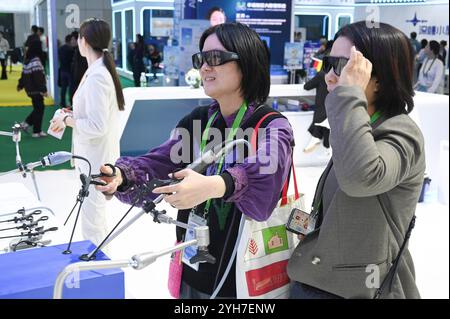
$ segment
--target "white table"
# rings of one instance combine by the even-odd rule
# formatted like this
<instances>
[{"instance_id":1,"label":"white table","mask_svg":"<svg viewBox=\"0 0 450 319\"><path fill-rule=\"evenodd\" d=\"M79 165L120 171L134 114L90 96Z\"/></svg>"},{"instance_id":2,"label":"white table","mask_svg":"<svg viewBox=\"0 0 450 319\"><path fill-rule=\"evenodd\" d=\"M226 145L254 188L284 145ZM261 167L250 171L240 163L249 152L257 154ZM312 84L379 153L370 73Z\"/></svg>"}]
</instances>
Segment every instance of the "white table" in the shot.
<instances>
[{"instance_id":1,"label":"white table","mask_svg":"<svg viewBox=\"0 0 450 319\"><path fill-rule=\"evenodd\" d=\"M39 207L43 205L38 200L35 195L30 192L23 184L19 183L0 183L0 219L5 215L9 215L9 213L12 213L23 207Z\"/></svg>"}]
</instances>

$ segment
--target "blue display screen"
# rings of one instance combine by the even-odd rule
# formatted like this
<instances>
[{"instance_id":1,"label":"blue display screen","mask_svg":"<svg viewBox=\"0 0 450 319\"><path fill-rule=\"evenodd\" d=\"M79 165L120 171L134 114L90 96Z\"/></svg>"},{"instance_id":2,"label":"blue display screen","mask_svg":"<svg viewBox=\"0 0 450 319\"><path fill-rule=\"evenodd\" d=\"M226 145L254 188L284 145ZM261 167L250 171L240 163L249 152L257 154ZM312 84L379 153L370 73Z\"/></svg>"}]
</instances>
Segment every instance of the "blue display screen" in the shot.
<instances>
[{"instance_id":1,"label":"blue display screen","mask_svg":"<svg viewBox=\"0 0 450 319\"><path fill-rule=\"evenodd\" d=\"M235 21L248 25L258 33L262 39L266 41L271 51L271 64L276 65L283 65L284 47L286 42L290 41L291 18L292 10L291 1L280 0L262 1L212 0L197 0L197 19L207 19L210 9L214 7L219 7L224 11L228 22Z\"/></svg>"}]
</instances>

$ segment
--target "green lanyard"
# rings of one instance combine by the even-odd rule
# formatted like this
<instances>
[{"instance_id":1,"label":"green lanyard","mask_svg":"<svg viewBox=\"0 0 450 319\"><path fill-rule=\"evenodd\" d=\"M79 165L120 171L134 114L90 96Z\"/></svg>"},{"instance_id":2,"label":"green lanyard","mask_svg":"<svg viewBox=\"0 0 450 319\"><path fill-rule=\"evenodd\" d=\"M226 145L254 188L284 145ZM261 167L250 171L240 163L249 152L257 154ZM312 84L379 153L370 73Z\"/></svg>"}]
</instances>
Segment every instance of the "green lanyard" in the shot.
<instances>
[{"instance_id":1,"label":"green lanyard","mask_svg":"<svg viewBox=\"0 0 450 319\"><path fill-rule=\"evenodd\" d=\"M374 124L381 116L381 112L380 111L376 111L370 118L370 124Z\"/></svg>"},{"instance_id":2,"label":"green lanyard","mask_svg":"<svg viewBox=\"0 0 450 319\"><path fill-rule=\"evenodd\" d=\"M231 131L229 133L225 143L227 143L233 140L237 133L237 131L240 126L244 116L248 108L247 102L244 101L240 108L238 113L232 125ZM200 149L202 155L204 152L208 138L210 128L212 124L218 113L217 110L211 117L208 121L207 125L203 134ZM225 159L225 155L221 157L221 158L217 168L216 175L220 175ZM209 211L212 201L213 200L209 198L205 206L203 219L208 215Z\"/></svg>"},{"instance_id":3,"label":"green lanyard","mask_svg":"<svg viewBox=\"0 0 450 319\"><path fill-rule=\"evenodd\" d=\"M375 114L374 112L370 118L370 124L373 124L381 117L382 113L380 111L376 111ZM322 198L320 198L320 200L318 204L318 206L317 203L313 206L313 210L314 212L314 208L317 206L317 208L316 212L318 212L320 209L321 204L322 206Z\"/></svg>"}]
</instances>

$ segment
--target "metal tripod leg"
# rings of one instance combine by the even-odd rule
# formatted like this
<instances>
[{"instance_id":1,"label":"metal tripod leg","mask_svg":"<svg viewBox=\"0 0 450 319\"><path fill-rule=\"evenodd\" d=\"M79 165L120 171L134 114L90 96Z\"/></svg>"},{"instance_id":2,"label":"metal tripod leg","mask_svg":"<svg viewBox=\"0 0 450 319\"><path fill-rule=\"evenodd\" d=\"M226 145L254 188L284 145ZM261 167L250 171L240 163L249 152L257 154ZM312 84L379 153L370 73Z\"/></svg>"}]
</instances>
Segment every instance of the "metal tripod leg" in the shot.
<instances>
[{"instance_id":1,"label":"metal tripod leg","mask_svg":"<svg viewBox=\"0 0 450 319\"><path fill-rule=\"evenodd\" d=\"M31 170L31 174L34 186L38 200L41 201L41 199L38 187L36 180L36 178L34 170Z\"/></svg>"}]
</instances>

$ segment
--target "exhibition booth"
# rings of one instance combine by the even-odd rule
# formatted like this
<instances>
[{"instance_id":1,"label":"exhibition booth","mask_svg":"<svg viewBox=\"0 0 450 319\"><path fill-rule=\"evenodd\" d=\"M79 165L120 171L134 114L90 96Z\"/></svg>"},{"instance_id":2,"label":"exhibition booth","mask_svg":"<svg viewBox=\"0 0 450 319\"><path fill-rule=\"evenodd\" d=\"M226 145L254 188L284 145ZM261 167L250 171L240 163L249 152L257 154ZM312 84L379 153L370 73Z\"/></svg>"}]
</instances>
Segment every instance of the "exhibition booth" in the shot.
<instances>
[{"instance_id":1,"label":"exhibition booth","mask_svg":"<svg viewBox=\"0 0 450 319\"><path fill-rule=\"evenodd\" d=\"M53 199L54 186L45 186L45 172L38 172L37 177L38 187L43 187L41 203L35 195L17 182L20 178L1 176L0 220L18 217L17 208L24 206L30 214L29 209L49 205L61 211L43 211L51 220L45 223L46 229L58 227L58 231L41 234L43 246L50 243L49 248L27 249L0 255L0 288L0 298L50 298L54 296L72 298L133 298L140 296L150 297L137 278L142 276L151 282L159 282L162 286L152 291L151 298L168 298L164 282L167 278L168 256L163 257L175 247L166 232L173 233L174 229L152 223L149 215L137 221L144 213L135 208L131 224L125 227L118 237L120 241L111 243L113 261L109 262L101 252L95 263L89 262L84 271L79 256L94 251L95 246L83 241L74 241L71 255L63 255L72 231L71 226L64 227L63 223L78 188L77 173L71 173L70 181L65 178L72 189L66 190L71 196L61 194L61 199ZM448 208L448 96L416 92L415 109L411 115L424 133L427 156L427 173L432 182L424 202L418 204L417 214L421 222L411 241L411 251L416 257L418 280L423 282L425 296L433 296L430 279L425 266L427 255L420 249L423 236L428 236L426 227L433 227L434 219L439 220L438 224L445 228L445 212ZM207 105L210 101L201 88L197 89L186 87L136 88L125 89L126 111L121 114L120 128L121 136L121 148L124 155L134 155L144 152L166 140L177 121L198 105ZM309 139L306 129L312 119L313 111L301 111L301 103L310 101L315 92L303 90L302 85L272 85L269 101L279 100L278 105L292 125L296 142L294 161L300 176L301 191L307 194L307 202L311 201L316 179L331 156L324 147L311 154L305 154L302 150ZM128 206L115 201L108 205L116 221L127 210ZM124 259L135 253L151 259L147 270L135 271L140 268L133 264L139 257ZM57 279L65 265L73 264L76 268L67 270L61 282L65 283L64 290L54 290ZM53 259L51 268L27 267L31 261ZM2 251L10 251L14 242L8 238L0 240ZM164 203L164 210L172 217L176 216L176 210ZM153 230L148 242L140 240L147 228ZM433 209L433 218L427 219L428 209ZM72 289L77 282L81 283L82 289ZM140 227L136 235L128 228ZM25 183L34 190L29 177ZM136 248L130 251L128 246L132 243ZM160 256L163 260L152 265ZM117 266L125 269L119 272ZM141 225L129 227L134 223Z\"/></svg>"},{"instance_id":2,"label":"exhibition booth","mask_svg":"<svg viewBox=\"0 0 450 319\"><path fill-rule=\"evenodd\" d=\"M332 157L333 150L320 144L314 152L304 152L312 137L308 130L313 121L316 90L304 90L304 83L316 75L323 61L315 56L321 45L321 40L331 40L341 27L371 16L393 24L406 33L418 31L420 38L448 39L448 1L402 0L395 1L359 0L229 1L225 0L195 1L173 0L114 0L100 1L96 4L84 1L73 6L77 1L40 0L34 2L29 20L48 27L49 55L48 86L52 96L58 96L58 40L95 12L110 23L112 32L111 52L122 81L134 79L129 57L137 34L143 35L145 46L153 46L160 52L161 64L157 70L147 67L141 78L141 87L124 88L125 108L119 115L120 156L140 156L167 141L179 121L197 107L210 105L212 101L196 79L191 80L192 54L197 52L200 35L212 24L207 18L210 7L220 7L228 21L242 22L255 29L271 50L271 86L267 104L287 118L292 128L295 141L293 162L298 174L291 174L290 179L297 182L304 206L309 211L320 176ZM17 169L0 173L0 299L98 299L171 298L169 271L173 266L171 258L179 251L192 246L200 248L190 260L205 263L217 258L209 253L210 236L208 226L195 226L177 221L177 209L164 201L162 195L140 207L123 203L114 197L107 202L109 235L98 245L86 240L80 230L80 208L87 197L94 192L95 179L101 177L96 167L89 173L76 170L52 170L52 166L86 160L67 150L56 150L27 164L21 162L20 145L27 136L15 125L10 132L0 132L15 144ZM423 298L448 298L449 178L449 95L415 92L413 113L409 114L422 132L425 140L426 169L420 202L417 206L417 224L408 245L416 267L417 286ZM190 230L193 237L183 243L175 242L175 226ZM140 196L144 195L158 186L171 184L170 180L148 180ZM278 234L271 236L264 247L277 246ZM222 150L212 149L212 156L217 160ZM444 84L448 93L448 64ZM318 125L330 128L327 119ZM258 257L258 247L253 246L253 254ZM271 280L258 284L275 285Z\"/></svg>"}]
</instances>

